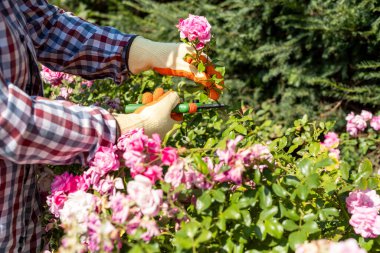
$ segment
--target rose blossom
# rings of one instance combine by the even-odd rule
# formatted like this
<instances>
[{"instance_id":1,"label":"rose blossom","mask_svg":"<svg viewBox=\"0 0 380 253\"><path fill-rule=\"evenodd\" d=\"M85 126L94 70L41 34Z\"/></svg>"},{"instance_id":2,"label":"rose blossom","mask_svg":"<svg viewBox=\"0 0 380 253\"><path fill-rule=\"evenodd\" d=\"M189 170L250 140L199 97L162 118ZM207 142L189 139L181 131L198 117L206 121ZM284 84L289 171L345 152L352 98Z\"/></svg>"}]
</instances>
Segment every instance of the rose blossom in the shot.
<instances>
[{"instance_id":1,"label":"rose blossom","mask_svg":"<svg viewBox=\"0 0 380 253\"><path fill-rule=\"evenodd\" d=\"M134 180L129 182L127 186L127 191L132 200L134 200L144 215L154 216L158 213L162 200L162 196L163 194L162 190L152 190L152 184L149 178L141 175L137 175Z\"/></svg>"},{"instance_id":2,"label":"rose blossom","mask_svg":"<svg viewBox=\"0 0 380 253\"><path fill-rule=\"evenodd\" d=\"M180 37L183 39L187 38L190 42L198 40L196 46L197 50L199 50L203 48L205 44L209 43L211 39L211 26L205 17L201 16L197 16L190 14L189 13L189 17L186 19L180 19L178 24L176 26L180 32Z\"/></svg>"},{"instance_id":3,"label":"rose blossom","mask_svg":"<svg viewBox=\"0 0 380 253\"><path fill-rule=\"evenodd\" d=\"M321 144L327 148L329 149L334 148L336 148L339 144L340 141L338 135L334 132L329 132L324 136L324 140Z\"/></svg>"},{"instance_id":4,"label":"rose blossom","mask_svg":"<svg viewBox=\"0 0 380 253\"><path fill-rule=\"evenodd\" d=\"M343 241L335 243L332 243L329 250L329 253L366 253L366 250L360 248L356 240L352 238Z\"/></svg>"},{"instance_id":5,"label":"rose blossom","mask_svg":"<svg viewBox=\"0 0 380 253\"><path fill-rule=\"evenodd\" d=\"M164 165L166 165L170 166L174 164L177 161L178 157L177 149L170 147L165 147L162 151L162 158L161 158Z\"/></svg>"},{"instance_id":6,"label":"rose blossom","mask_svg":"<svg viewBox=\"0 0 380 253\"><path fill-rule=\"evenodd\" d=\"M380 216L377 214L378 210L377 208L361 208L359 209L358 209L353 213L349 222L353 227L356 234L360 234L362 237L367 238L375 238L380 235Z\"/></svg>"},{"instance_id":7,"label":"rose blossom","mask_svg":"<svg viewBox=\"0 0 380 253\"><path fill-rule=\"evenodd\" d=\"M159 229L156 222L153 220L142 220L139 227L147 229L146 230L146 232L141 235L141 239L147 242L149 242L152 238L153 237L159 235L160 233Z\"/></svg>"},{"instance_id":8,"label":"rose blossom","mask_svg":"<svg viewBox=\"0 0 380 253\"><path fill-rule=\"evenodd\" d=\"M367 121L371 120L372 116L373 116L371 112L364 110L362 110L360 116L361 116L363 120Z\"/></svg>"},{"instance_id":9,"label":"rose blossom","mask_svg":"<svg viewBox=\"0 0 380 253\"><path fill-rule=\"evenodd\" d=\"M370 125L374 130L379 131L380 129L380 116L375 116L371 119L370 124Z\"/></svg>"},{"instance_id":10,"label":"rose blossom","mask_svg":"<svg viewBox=\"0 0 380 253\"><path fill-rule=\"evenodd\" d=\"M169 167L164 177L164 181L167 183L169 183L175 188L179 186L182 182L184 177L184 172L183 167L184 169L184 163L183 159L178 159L173 165Z\"/></svg>"},{"instance_id":11,"label":"rose blossom","mask_svg":"<svg viewBox=\"0 0 380 253\"><path fill-rule=\"evenodd\" d=\"M47 197L47 205L49 206L49 210L57 219L60 215L59 214L59 212L62 208L64 204L67 199L67 195L62 191L54 191L51 195Z\"/></svg>"},{"instance_id":12,"label":"rose blossom","mask_svg":"<svg viewBox=\"0 0 380 253\"><path fill-rule=\"evenodd\" d=\"M365 118L364 118L360 115L356 115L352 112L346 116L347 123L346 127L347 133L348 131L351 136L357 136L357 135L359 132L364 130L367 126L366 119L368 118L368 114L366 113L364 113Z\"/></svg>"},{"instance_id":13,"label":"rose blossom","mask_svg":"<svg viewBox=\"0 0 380 253\"><path fill-rule=\"evenodd\" d=\"M131 201L129 197L122 193L118 192L114 195L110 197L110 202L109 200L110 207L112 211L112 221L113 221L120 224L125 223L127 219L129 214L129 206Z\"/></svg>"},{"instance_id":14,"label":"rose blossom","mask_svg":"<svg viewBox=\"0 0 380 253\"><path fill-rule=\"evenodd\" d=\"M380 196L378 195L377 194L375 190L366 190L364 191L358 190L351 192L347 198L346 197L346 202L347 208L349 213L355 213L358 209L367 208L374 208L376 213L380 208Z\"/></svg>"},{"instance_id":15,"label":"rose blossom","mask_svg":"<svg viewBox=\"0 0 380 253\"><path fill-rule=\"evenodd\" d=\"M58 86L61 85L63 80L67 81L68 83L72 83L74 80L74 76L61 72L56 72L51 70L45 66L42 66L41 77L45 82L49 83L54 86Z\"/></svg>"},{"instance_id":16,"label":"rose blossom","mask_svg":"<svg viewBox=\"0 0 380 253\"><path fill-rule=\"evenodd\" d=\"M89 214L89 212L95 209L96 197L92 194L81 191L77 191L69 194L66 201L64 203L63 208L59 210L59 215L61 220L63 224L69 224L72 222L73 218L78 225L81 231L86 231L86 225L84 224Z\"/></svg>"},{"instance_id":17,"label":"rose blossom","mask_svg":"<svg viewBox=\"0 0 380 253\"><path fill-rule=\"evenodd\" d=\"M91 165L96 168L99 174L104 175L111 171L115 171L118 170L120 164L119 161L118 157L114 152L114 151L113 147L107 147L101 146L95 154L95 156L92 161Z\"/></svg>"},{"instance_id":18,"label":"rose blossom","mask_svg":"<svg viewBox=\"0 0 380 253\"><path fill-rule=\"evenodd\" d=\"M51 189L52 193L53 193L57 191L62 191L68 193L76 190L76 182L74 179L74 175L71 174L67 172L64 172L63 174L55 176L55 177L51 185Z\"/></svg>"},{"instance_id":19,"label":"rose blossom","mask_svg":"<svg viewBox=\"0 0 380 253\"><path fill-rule=\"evenodd\" d=\"M151 180L152 184L154 184L157 180L162 179L163 170L162 167L155 165L151 166L150 166L141 174L143 175Z\"/></svg>"}]
</instances>

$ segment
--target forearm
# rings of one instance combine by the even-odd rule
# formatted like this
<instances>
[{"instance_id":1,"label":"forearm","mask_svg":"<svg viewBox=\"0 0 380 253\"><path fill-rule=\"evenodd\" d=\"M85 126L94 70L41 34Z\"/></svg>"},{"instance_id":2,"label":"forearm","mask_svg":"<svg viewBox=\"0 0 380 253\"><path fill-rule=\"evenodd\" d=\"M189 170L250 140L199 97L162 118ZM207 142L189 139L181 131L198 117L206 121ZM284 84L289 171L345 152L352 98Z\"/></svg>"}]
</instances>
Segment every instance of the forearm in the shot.
<instances>
[{"instance_id":1,"label":"forearm","mask_svg":"<svg viewBox=\"0 0 380 253\"><path fill-rule=\"evenodd\" d=\"M62 71L81 76L88 79L93 79L109 77L113 78L115 82L120 83L128 76L128 69L126 57L131 43L135 35L129 35L122 33L114 28L108 27L102 27L92 24L59 9L49 4L44 0L30 0L24 2L20 7L26 19L28 26L28 30L36 49L38 60L45 65L56 71Z\"/></svg>"},{"instance_id":2,"label":"forearm","mask_svg":"<svg viewBox=\"0 0 380 253\"><path fill-rule=\"evenodd\" d=\"M95 107L84 107L72 104L68 102L54 101L41 98L31 98L21 90L12 84L6 86L0 81L0 158L7 159L19 164L66 164L79 163L86 164L96 151L100 145L114 145L116 137L116 124L114 118L105 110Z\"/></svg>"}]
</instances>

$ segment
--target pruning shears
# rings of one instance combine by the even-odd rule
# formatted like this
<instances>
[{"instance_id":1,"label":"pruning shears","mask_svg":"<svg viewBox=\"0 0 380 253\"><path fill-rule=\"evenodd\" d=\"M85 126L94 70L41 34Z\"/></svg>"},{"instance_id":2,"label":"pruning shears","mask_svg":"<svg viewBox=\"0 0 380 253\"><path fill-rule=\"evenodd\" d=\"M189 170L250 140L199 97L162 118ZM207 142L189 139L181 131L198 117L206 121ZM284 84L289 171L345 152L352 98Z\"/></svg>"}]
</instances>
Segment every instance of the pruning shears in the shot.
<instances>
[{"instance_id":1,"label":"pruning shears","mask_svg":"<svg viewBox=\"0 0 380 253\"><path fill-rule=\"evenodd\" d=\"M216 103L212 104L192 103L179 103L172 111L172 112L181 113L195 113L199 111L199 110L210 109L224 108L226 106L223 104ZM125 106L125 113L132 113L142 106L144 106L144 104L129 104Z\"/></svg>"}]
</instances>

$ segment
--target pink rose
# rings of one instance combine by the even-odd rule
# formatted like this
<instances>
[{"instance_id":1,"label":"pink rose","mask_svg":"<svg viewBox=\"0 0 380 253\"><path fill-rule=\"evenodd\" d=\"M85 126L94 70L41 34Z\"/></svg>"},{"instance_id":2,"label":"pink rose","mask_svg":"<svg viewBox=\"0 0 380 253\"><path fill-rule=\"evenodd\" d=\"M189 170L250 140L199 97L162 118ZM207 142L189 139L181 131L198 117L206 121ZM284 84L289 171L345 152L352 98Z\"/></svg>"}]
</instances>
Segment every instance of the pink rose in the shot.
<instances>
[{"instance_id":1,"label":"pink rose","mask_svg":"<svg viewBox=\"0 0 380 253\"><path fill-rule=\"evenodd\" d=\"M338 135L334 132L329 132L323 137L325 138L322 144L329 149L332 148L336 148L339 144L339 140L340 142Z\"/></svg>"},{"instance_id":2,"label":"pink rose","mask_svg":"<svg viewBox=\"0 0 380 253\"><path fill-rule=\"evenodd\" d=\"M49 207L50 212L57 218L60 216L59 211L63 208L64 204L67 199L67 195L62 191L56 191L49 196L47 198L47 204Z\"/></svg>"},{"instance_id":3,"label":"pink rose","mask_svg":"<svg viewBox=\"0 0 380 253\"><path fill-rule=\"evenodd\" d=\"M375 116L371 119L370 124L370 125L374 130L379 131L380 129L380 116Z\"/></svg>"},{"instance_id":4,"label":"pink rose","mask_svg":"<svg viewBox=\"0 0 380 253\"><path fill-rule=\"evenodd\" d=\"M141 235L141 239L147 242L149 242L154 236L158 236L160 233L159 229L155 221L153 220L142 220L139 227L147 229L146 230L146 232Z\"/></svg>"},{"instance_id":5,"label":"pink rose","mask_svg":"<svg viewBox=\"0 0 380 253\"><path fill-rule=\"evenodd\" d=\"M176 149L172 147L165 147L162 151L162 158L161 158L164 165L166 165L170 166L174 164L177 161L178 157L177 149Z\"/></svg>"},{"instance_id":6,"label":"pink rose","mask_svg":"<svg viewBox=\"0 0 380 253\"><path fill-rule=\"evenodd\" d=\"M162 201L162 197L163 193L162 190L152 190L152 184L149 178L141 175L137 175L134 180L129 182L127 186L127 191L131 199L136 202L137 206L141 209L141 212L145 215L151 216L155 216L158 212Z\"/></svg>"},{"instance_id":7,"label":"pink rose","mask_svg":"<svg viewBox=\"0 0 380 253\"><path fill-rule=\"evenodd\" d=\"M211 26L205 17L201 16L197 16L190 14L189 13L189 17L186 19L180 19L178 24L176 26L180 32L180 36L182 39L186 39L191 42L196 41L196 46L197 50L199 50L203 48L205 44L209 43L211 39Z\"/></svg>"},{"instance_id":8,"label":"pink rose","mask_svg":"<svg viewBox=\"0 0 380 253\"><path fill-rule=\"evenodd\" d=\"M42 70L41 73L40 71L41 77L45 82L49 83L54 86L58 86L61 85L63 80L64 80L69 83L72 83L74 80L74 76L61 72L57 72L53 71L48 68L44 66L42 66Z\"/></svg>"},{"instance_id":9,"label":"pink rose","mask_svg":"<svg viewBox=\"0 0 380 253\"><path fill-rule=\"evenodd\" d=\"M73 89L72 88L60 87L60 91L59 96L60 96L67 100L69 96L73 93Z\"/></svg>"},{"instance_id":10,"label":"pink rose","mask_svg":"<svg viewBox=\"0 0 380 253\"><path fill-rule=\"evenodd\" d=\"M356 234L360 234L362 237L367 238L375 238L380 235L380 216L377 214L378 210L377 208L360 208L360 210L356 210L356 212L352 214L351 218L349 222L353 227Z\"/></svg>"},{"instance_id":11,"label":"pink rose","mask_svg":"<svg viewBox=\"0 0 380 253\"><path fill-rule=\"evenodd\" d=\"M116 222L117 223L122 224L127 221L129 214L130 201L129 197L122 193L118 192L116 194L110 197L110 207L112 211L112 221Z\"/></svg>"},{"instance_id":12,"label":"pink rose","mask_svg":"<svg viewBox=\"0 0 380 253\"><path fill-rule=\"evenodd\" d=\"M336 243L332 243L329 250L329 253L366 253L366 251L365 250L360 248L356 240L351 238L344 241L338 242Z\"/></svg>"},{"instance_id":13,"label":"pink rose","mask_svg":"<svg viewBox=\"0 0 380 253\"><path fill-rule=\"evenodd\" d=\"M176 188L177 187L181 184L184 178L184 169L183 171L184 166L184 162L182 159L178 159L177 162L170 166L164 177L164 181L171 184L172 186Z\"/></svg>"},{"instance_id":14,"label":"pink rose","mask_svg":"<svg viewBox=\"0 0 380 253\"><path fill-rule=\"evenodd\" d=\"M346 202L347 208L349 213L354 213L358 210L364 208L374 208L379 211L380 207L380 196L377 194L375 190L367 190L363 191L359 190L355 190L357 191L350 192L349 196L346 198Z\"/></svg>"},{"instance_id":15,"label":"pink rose","mask_svg":"<svg viewBox=\"0 0 380 253\"><path fill-rule=\"evenodd\" d=\"M162 180L162 177L163 171L162 167L155 165L148 167L142 174L146 177L150 179L153 185L158 179Z\"/></svg>"},{"instance_id":16,"label":"pink rose","mask_svg":"<svg viewBox=\"0 0 380 253\"><path fill-rule=\"evenodd\" d=\"M107 177L103 179L100 179L99 183L94 185L94 189L99 192L99 193L103 195L106 194L110 193L115 192L115 184L113 178L111 178L108 174Z\"/></svg>"},{"instance_id":17,"label":"pink rose","mask_svg":"<svg viewBox=\"0 0 380 253\"><path fill-rule=\"evenodd\" d=\"M114 152L114 149L111 147L107 147L101 146L95 154L95 156L92 160L91 165L96 168L99 174L104 175L111 171L115 171L119 169L119 165L120 165L118 157Z\"/></svg>"},{"instance_id":18,"label":"pink rose","mask_svg":"<svg viewBox=\"0 0 380 253\"><path fill-rule=\"evenodd\" d=\"M76 182L74 179L75 176L66 172L63 173L63 174L56 176L55 177L51 185L51 189L52 193L56 192L57 191L62 191L66 193L68 193L76 190L77 189Z\"/></svg>"},{"instance_id":19,"label":"pink rose","mask_svg":"<svg viewBox=\"0 0 380 253\"><path fill-rule=\"evenodd\" d=\"M156 154L160 153L161 149L161 139L159 135L158 134L154 134L153 133L152 138L149 139L147 145L148 150L147 151L151 154Z\"/></svg>"},{"instance_id":20,"label":"pink rose","mask_svg":"<svg viewBox=\"0 0 380 253\"><path fill-rule=\"evenodd\" d=\"M85 80L84 82L83 80L81 84L87 86L87 88L89 88L93 85L94 81L92 80Z\"/></svg>"},{"instance_id":21,"label":"pink rose","mask_svg":"<svg viewBox=\"0 0 380 253\"><path fill-rule=\"evenodd\" d=\"M371 112L364 110L362 110L360 116L361 116L363 120L367 121L371 120L372 116L373 116Z\"/></svg>"}]
</instances>

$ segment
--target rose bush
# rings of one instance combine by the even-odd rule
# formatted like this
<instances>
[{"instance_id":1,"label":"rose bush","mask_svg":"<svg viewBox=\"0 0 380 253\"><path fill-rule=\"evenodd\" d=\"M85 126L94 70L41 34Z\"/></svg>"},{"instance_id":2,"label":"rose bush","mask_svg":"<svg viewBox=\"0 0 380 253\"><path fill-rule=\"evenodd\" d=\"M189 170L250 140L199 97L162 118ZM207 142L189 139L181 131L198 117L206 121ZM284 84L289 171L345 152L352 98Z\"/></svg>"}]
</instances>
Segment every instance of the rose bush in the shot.
<instances>
[{"instance_id":1,"label":"rose bush","mask_svg":"<svg viewBox=\"0 0 380 253\"><path fill-rule=\"evenodd\" d=\"M51 249L63 252L281 252L374 252L380 245L379 197L377 193L380 185L376 156L380 140L378 117L367 111L347 114L347 132L340 133L334 132L334 122L310 122L306 116L294 122L294 126L286 128L271 120L270 108L265 104L259 107L231 108L186 115L183 123L178 125L161 140L157 135L146 136L140 128L121 136L114 146L100 147L88 167L51 167L57 175L52 183L47 202L48 211L45 215L46 231L45 238ZM62 85L72 89L72 93L64 98L81 104L103 106L111 111L120 111L124 104L141 102L141 94L147 89L152 90L159 85L164 88L175 87L186 102L195 99L208 104L210 99L197 87L178 79L158 76L149 71L139 76L132 77L128 84L118 86L106 80L98 81L88 86L85 81L75 76L71 82L63 81ZM52 83L46 90L47 94L56 99L59 86Z\"/></svg>"}]
</instances>

